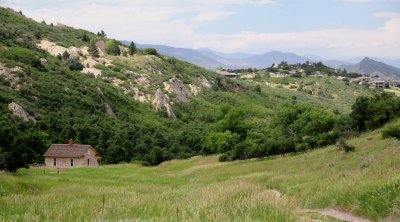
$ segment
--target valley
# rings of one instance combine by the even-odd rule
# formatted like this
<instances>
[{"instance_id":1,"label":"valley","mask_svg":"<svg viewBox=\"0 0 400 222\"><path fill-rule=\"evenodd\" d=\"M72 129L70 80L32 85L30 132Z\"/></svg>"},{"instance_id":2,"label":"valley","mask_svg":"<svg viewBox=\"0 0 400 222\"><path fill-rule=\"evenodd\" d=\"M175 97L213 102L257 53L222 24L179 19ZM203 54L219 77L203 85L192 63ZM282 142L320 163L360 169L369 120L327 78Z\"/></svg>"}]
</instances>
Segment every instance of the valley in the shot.
<instances>
[{"instance_id":1,"label":"valley","mask_svg":"<svg viewBox=\"0 0 400 222\"><path fill-rule=\"evenodd\" d=\"M103 166L96 168L82 168L61 170L59 174L53 170L33 169L21 170L14 176L0 172L0 207L0 220L47 221L105 220L110 221L132 220L157 221L220 221L224 220L251 221L340 221L331 217L313 213L307 213L296 209L315 208L331 208L374 221L396 221L399 216L399 193L400 141L393 139L381 139L381 129L350 139L349 143L355 146L355 152L346 153L338 149L335 145L293 156L274 156L263 160L258 159L224 163L218 162L218 156L202 157L198 156L185 160L176 160L165 162L155 167L145 167L134 164L123 164ZM389 125L399 125L398 120Z\"/></svg>"}]
</instances>

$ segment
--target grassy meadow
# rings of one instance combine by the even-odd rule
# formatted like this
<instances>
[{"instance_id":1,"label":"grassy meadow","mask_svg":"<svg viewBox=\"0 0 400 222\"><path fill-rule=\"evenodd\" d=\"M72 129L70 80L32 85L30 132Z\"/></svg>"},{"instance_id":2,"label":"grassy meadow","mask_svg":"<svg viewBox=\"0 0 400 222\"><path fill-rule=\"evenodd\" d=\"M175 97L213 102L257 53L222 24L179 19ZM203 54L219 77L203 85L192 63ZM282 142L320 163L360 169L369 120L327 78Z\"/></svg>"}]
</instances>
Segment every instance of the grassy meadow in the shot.
<instances>
[{"instance_id":1,"label":"grassy meadow","mask_svg":"<svg viewBox=\"0 0 400 222\"><path fill-rule=\"evenodd\" d=\"M383 139L378 129L348 141L357 148L354 153L345 153L333 146L294 156L278 157L262 160L250 160L224 163L218 162L218 156L196 157L185 160L175 160L163 163L156 167L144 167L133 164L110 165L97 168L80 168L63 170L59 173L47 170L45 175L43 169L22 169L15 175L0 172L0 221L286 221L337 221L336 219L307 213L299 213L296 209L307 208L334 208L377 221L396 221L400 216L400 141L393 139ZM273 190L280 191L284 195L279 198Z\"/></svg>"}]
</instances>

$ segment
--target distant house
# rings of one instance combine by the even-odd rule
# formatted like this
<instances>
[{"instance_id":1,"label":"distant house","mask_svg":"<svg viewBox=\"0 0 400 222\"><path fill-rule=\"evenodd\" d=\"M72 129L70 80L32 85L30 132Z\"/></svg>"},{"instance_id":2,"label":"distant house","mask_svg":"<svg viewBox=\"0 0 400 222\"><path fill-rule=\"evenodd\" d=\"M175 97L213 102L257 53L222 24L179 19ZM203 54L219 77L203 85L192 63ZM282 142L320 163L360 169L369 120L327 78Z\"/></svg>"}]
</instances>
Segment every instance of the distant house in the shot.
<instances>
[{"instance_id":1,"label":"distant house","mask_svg":"<svg viewBox=\"0 0 400 222\"><path fill-rule=\"evenodd\" d=\"M389 81L387 82L389 86L389 87L398 88L400 87L400 81Z\"/></svg>"},{"instance_id":2,"label":"distant house","mask_svg":"<svg viewBox=\"0 0 400 222\"><path fill-rule=\"evenodd\" d=\"M216 70L216 74L217 73L224 76L228 78L237 78L238 75L235 73L231 73L227 71L221 70Z\"/></svg>"},{"instance_id":3,"label":"distant house","mask_svg":"<svg viewBox=\"0 0 400 222\"><path fill-rule=\"evenodd\" d=\"M90 145L74 144L74 140L70 139L67 144L52 144L49 148L44 154L46 167L57 168L68 168L84 166L96 166L100 165L101 161L101 157L94 148Z\"/></svg>"},{"instance_id":4,"label":"distant house","mask_svg":"<svg viewBox=\"0 0 400 222\"><path fill-rule=\"evenodd\" d=\"M369 83L370 87L379 88L385 88L386 86L386 82L382 80L374 80L370 82Z\"/></svg>"}]
</instances>

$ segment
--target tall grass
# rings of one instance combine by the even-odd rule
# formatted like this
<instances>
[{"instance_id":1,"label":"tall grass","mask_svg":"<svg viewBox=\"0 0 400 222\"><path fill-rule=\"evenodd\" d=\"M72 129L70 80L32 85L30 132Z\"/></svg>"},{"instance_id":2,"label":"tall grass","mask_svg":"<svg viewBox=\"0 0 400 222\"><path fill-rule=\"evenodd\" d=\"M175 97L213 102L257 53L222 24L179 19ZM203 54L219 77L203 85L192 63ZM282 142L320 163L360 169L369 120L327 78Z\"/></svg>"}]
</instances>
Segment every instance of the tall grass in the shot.
<instances>
[{"instance_id":1,"label":"tall grass","mask_svg":"<svg viewBox=\"0 0 400 222\"><path fill-rule=\"evenodd\" d=\"M143 167L131 164L104 166L97 168L81 168L64 170L58 174L54 171L47 171L45 175L42 169L20 170L15 176L0 172L0 221L119 221L123 220L140 221L300 221L310 216L295 212L299 208L318 208L333 207L379 221L396 221L400 216L400 141L393 139L382 139L378 130L348 141L357 148L354 153L345 153L333 146L299 155L266 160L252 160L227 163L220 163L217 156L203 157L196 157L186 160L177 160L166 162L157 167ZM283 193L283 197L278 197L270 189L276 189ZM330 220L324 216L321 220Z\"/></svg>"}]
</instances>

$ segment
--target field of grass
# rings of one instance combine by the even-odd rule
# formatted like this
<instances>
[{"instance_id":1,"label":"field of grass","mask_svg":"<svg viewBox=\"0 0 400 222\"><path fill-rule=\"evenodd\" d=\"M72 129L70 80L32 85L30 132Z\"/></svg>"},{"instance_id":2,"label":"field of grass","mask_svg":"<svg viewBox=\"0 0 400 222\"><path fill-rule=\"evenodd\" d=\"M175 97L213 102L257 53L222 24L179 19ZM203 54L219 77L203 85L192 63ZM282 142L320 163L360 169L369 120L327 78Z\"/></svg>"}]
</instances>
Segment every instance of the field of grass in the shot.
<instances>
[{"instance_id":1,"label":"field of grass","mask_svg":"<svg viewBox=\"0 0 400 222\"><path fill-rule=\"evenodd\" d=\"M348 141L357 148L355 152L347 154L333 146L294 156L279 157L263 160L252 160L224 163L218 162L218 156L196 157L186 160L177 160L166 162L156 167L144 167L132 164L110 165L97 168L81 168L64 170L59 173L47 170L45 175L43 169L22 169L15 175L0 172L0 221L84 221L88 220L105 221L286 221L309 221L313 218L317 218L321 221L336 221L335 219L311 214L300 213L295 209L308 208L325 208L330 207L368 218L374 221L398 221L400 214L400 141L393 139L383 139L378 129ZM280 191L284 195L279 198L273 190Z\"/></svg>"}]
</instances>

